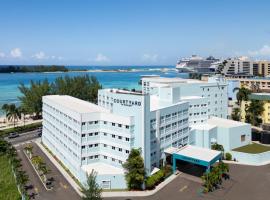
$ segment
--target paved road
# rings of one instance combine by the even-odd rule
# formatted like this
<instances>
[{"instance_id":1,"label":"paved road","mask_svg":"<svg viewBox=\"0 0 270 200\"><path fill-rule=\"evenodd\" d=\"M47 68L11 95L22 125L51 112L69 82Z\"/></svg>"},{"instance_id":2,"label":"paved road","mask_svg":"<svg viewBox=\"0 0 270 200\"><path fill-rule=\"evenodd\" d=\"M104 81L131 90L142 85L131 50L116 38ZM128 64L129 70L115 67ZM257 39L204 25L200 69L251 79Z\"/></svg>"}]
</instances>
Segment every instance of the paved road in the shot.
<instances>
[{"instance_id":1,"label":"paved road","mask_svg":"<svg viewBox=\"0 0 270 200\"><path fill-rule=\"evenodd\" d=\"M147 197L136 197L114 198L106 198L109 200L160 200L243 200L264 200L269 199L270 193L270 165L256 167L254 166L234 165L230 165L230 171L231 179L224 182L222 188L211 193L205 194L200 193L201 184L192 180L186 178L182 176L178 177L173 181L154 195Z\"/></svg>"},{"instance_id":2,"label":"paved road","mask_svg":"<svg viewBox=\"0 0 270 200\"><path fill-rule=\"evenodd\" d=\"M46 190L41 181L34 170L32 166L23 152L23 145L21 145L17 146L19 156L22 160L23 169L26 171L29 176L30 181L31 183L34 187L34 189L29 191L29 193L35 192L37 194L34 199L43 200L65 200L69 199L73 200L77 200L81 199L74 189L72 187L66 180L63 176L53 164L37 145L34 143L31 144L34 146L33 154L36 155L40 155L44 160L51 171L47 176L48 178L53 177L54 179L53 184L54 186L52 190L48 191Z\"/></svg>"},{"instance_id":3,"label":"paved road","mask_svg":"<svg viewBox=\"0 0 270 200\"><path fill-rule=\"evenodd\" d=\"M38 134L38 130L33 130L35 131L31 131L20 134L20 136L15 138L9 139L6 137L6 140L10 142L11 144L16 145L22 143L39 138Z\"/></svg>"}]
</instances>

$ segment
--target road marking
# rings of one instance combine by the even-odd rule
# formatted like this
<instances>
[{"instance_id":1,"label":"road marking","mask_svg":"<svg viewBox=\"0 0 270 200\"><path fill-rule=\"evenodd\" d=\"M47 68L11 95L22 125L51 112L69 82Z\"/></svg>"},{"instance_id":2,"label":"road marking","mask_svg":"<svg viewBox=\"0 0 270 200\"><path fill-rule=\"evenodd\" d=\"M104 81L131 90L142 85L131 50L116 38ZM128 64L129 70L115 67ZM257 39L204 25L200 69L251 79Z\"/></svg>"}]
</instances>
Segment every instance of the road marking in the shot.
<instances>
[{"instance_id":1,"label":"road marking","mask_svg":"<svg viewBox=\"0 0 270 200\"><path fill-rule=\"evenodd\" d=\"M186 185L179 190L181 192L182 192L189 187Z\"/></svg>"}]
</instances>

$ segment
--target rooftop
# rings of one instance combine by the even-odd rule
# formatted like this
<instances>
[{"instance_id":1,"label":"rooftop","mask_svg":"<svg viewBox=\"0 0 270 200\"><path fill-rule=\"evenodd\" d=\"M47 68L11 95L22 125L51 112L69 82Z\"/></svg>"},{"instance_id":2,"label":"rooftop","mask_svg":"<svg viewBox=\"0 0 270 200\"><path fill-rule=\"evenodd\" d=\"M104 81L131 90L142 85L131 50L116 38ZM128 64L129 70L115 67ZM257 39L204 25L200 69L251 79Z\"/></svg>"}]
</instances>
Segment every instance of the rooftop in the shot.
<instances>
[{"instance_id":1,"label":"rooftop","mask_svg":"<svg viewBox=\"0 0 270 200\"><path fill-rule=\"evenodd\" d=\"M114 166L99 162L90 164L86 165L83 165L82 168L86 173L90 174L93 169L98 175L105 175L120 174L124 174L124 170L122 168L114 167Z\"/></svg>"},{"instance_id":2,"label":"rooftop","mask_svg":"<svg viewBox=\"0 0 270 200\"><path fill-rule=\"evenodd\" d=\"M199 124L193 125L191 127L192 129L201 130L210 130L218 126L215 125L206 123L201 123L203 124Z\"/></svg>"},{"instance_id":3,"label":"rooftop","mask_svg":"<svg viewBox=\"0 0 270 200\"><path fill-rule=\"evenodd\" d=\"M143 77L142 80L147 81L159 83L200 83L205 82L200 80L195 79L191 79L175 78L159 77L154 76L152 77Z\"/></svg>"},{"instance_id":4,"label":"rooftop","mask_svg":"<svg viewBox=\"0 0 270 200\"><path fill-rule=\"evenodd\" d=\"M210 117L212 118L208 119L207 123L210 125L215 125L221 127L229 128L230 127L236 127L241 126L247 124L243 122L240 122L228 119L221 118L215 117Z\"/></svg>"},{"instance_id":5,"label":"rooftop","mask_svg":"<svg viewBox=\"0 0 270 200\"><path fill-rule=\"evenodd\" d=\"M102 112L109 113L109 110L95 104L70 96L66 95L49 95L43 97L51 101L55 102L55 103L72 110L79 113L87 113L98 112Z\"/></svg>"},{"instance_id":6,"label":"rooftop","mask_svg":"<svg viewBox=\"0 0 270 200\"><path fill-rule=\"evenodd\" d=\"M215 158L222 153L219 151L199 147L190 145L186 145L186 146L179 148L177 148L171 147L165 150L165 153L174 154L176 154L184 156L195 159L202 160L208 162L212 161Z\"/></svg>"}]
</instances>

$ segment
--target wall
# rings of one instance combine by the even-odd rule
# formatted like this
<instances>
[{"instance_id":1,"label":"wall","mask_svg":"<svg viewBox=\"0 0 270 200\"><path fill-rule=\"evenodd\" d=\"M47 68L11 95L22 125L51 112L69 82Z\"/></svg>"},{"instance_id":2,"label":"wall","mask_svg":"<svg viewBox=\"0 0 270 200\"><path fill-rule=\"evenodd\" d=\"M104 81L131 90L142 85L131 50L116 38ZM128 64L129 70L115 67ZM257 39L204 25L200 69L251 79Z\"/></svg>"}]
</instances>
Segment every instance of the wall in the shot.
<instances>
[{"instance_id":1,"label":"wall","mask_svg":"<svg viewBox=\"0 0 270 200\"><path fill-rule=\"evenodd\" d=\"M265 153L253 154L245 153L241 152L231 151L230 152L232 155L233 160L234 158L239 162L252 165L260 165L267 164L267 162L270 162L270 151L264 152Z\"/></svg>"}]
</instances>

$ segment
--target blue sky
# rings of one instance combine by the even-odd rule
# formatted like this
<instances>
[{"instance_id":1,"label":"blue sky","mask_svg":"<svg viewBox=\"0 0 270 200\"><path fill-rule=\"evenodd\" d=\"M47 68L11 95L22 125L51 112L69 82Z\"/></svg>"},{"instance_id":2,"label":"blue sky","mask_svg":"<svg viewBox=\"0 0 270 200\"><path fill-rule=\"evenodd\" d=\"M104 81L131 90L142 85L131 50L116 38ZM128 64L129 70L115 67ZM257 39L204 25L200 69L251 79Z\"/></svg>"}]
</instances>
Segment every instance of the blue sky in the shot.
<instances>
[{"instance_id":1,"label":"blue sky","mask_svg":"<svg viewBox=\"0 0 270 200\"><path fill-rule=\"evenodd\" d=\"M257 58L270 58L270 28L269 24L270 14L270 2L265 0L256 1L247 0L243 1L223 0L115 0L16 0L0 0L0 64L50 64L105 65L174 65L179 57L183 57L195 54L206 56L211 55L221 57L245 55Z\"/></svg>"}]
</instances>

